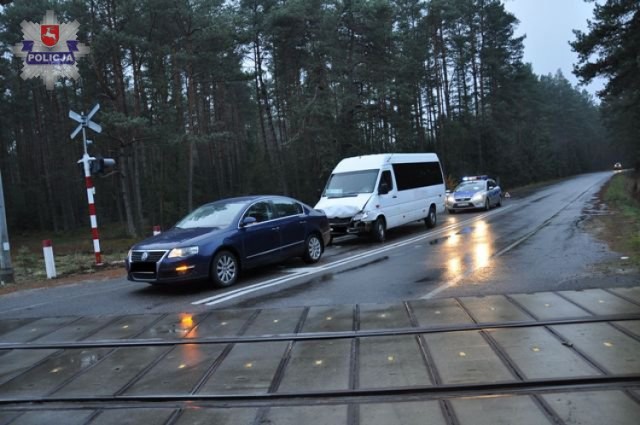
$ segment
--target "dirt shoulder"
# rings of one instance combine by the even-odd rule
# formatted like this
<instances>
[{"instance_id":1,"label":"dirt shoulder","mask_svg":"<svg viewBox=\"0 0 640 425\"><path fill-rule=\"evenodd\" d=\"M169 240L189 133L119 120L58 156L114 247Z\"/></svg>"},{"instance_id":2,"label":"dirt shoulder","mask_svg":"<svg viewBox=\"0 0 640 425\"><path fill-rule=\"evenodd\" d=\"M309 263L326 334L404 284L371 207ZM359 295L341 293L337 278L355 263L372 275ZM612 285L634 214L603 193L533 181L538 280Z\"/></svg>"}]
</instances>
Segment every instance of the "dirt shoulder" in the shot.
<instances>
[{"instance_id":1,"label":"dirt shoulder","mask_svg":"<svg viewBox=\"0 0 640 425\"><path fill-rule=\"evenodd\" d=\"M8 283L0 286L0 296L19 291L30 290L34 289L55 287L82 282L95 281L102 281L126 277L126 272L123 264L121 265L108 265L89 273L76 273L53 279L36 279L28 281L21 281L17 283Z\"/></svg>"}]
</instances>

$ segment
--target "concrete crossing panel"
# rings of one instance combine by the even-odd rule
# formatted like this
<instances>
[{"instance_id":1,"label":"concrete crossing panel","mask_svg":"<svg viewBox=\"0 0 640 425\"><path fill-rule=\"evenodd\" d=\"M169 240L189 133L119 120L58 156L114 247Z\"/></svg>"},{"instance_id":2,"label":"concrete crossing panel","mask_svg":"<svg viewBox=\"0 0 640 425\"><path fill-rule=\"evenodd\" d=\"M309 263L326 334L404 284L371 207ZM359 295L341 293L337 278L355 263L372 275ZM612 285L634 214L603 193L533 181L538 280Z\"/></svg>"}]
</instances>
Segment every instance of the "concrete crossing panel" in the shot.
<instances>
[{"instance_id":1,"label":"concrete crossing panel","mask_svg":"<svg viewBox=\"0 0 640 425\"><path fill-rule=\"evenodd\" d=\"M456 399L451 401L455 414L459 421L460 425L551 425L553 424L536 404L530 396L488 396L484 397L461 399Z\"/></svg>"},{"instance_id":2,"label":"concrete crossing panel","mask_svg":"<svg viewBox=\"0 0 640 425\"><path fill-rule=\"evenodd\" d=\"M640 421L640 405L634 401L621 391L595 391L593 392L583 392L561 393L544 395L543 399L552 407L566 424L571 425L637 425Z\"/></svg>"},{"instance_id":3,"label":"concrete crossing panel","mask_svg":"<svg viewBox=\"0 0 640 425\"><path fill-rule=\"evenodd\" d=\"M509 296L523 306L526 310L530 312L539 320L547 320L560 319L592 316L587 311L581 308L552 292L538 292L540 293L522 294L513 294Z\"/></svg>"},{"instance_id":4,"label":"concrete crossing panel","mask_svg":"<svg viewBox=\"0 0 640 425\"><path fill-rule=\"evenodd\" d=\"M66 350L55 354L42 363L15 377L11 380L0 386L0 394L5 397L45 396L81 371L93 365L98 362L107 354L113 350L108 348L99 348L97 349L88 349Z\"/></svg>"},{"instance_id":5,"label":"concrete crossing panel","mask_svg":"<svg viewBox=\"0 0 640 425\"><path fill-rule=\"evenodd\" d=\"M466 307L470 314L480 323L511 322L530 321L534 319L512 303L502 295L492 295L494 296L472 297L463 297L458 300Z\"/></svg>"},{"instance_id":6,"label":"concrete crossing panel","mask_svg":"<svg viewBox=\"0 0 640 425\"><path fill-rule=\"evenodd\" d=\"M267 393L274 376L287 347L288 342L266 342L264 343L257 343L235 344L228 356L203 385L197 394L262 394Z\"/></svg>"},{"instance_id":7,"label":"concrete crossing panel","mask_svg":"<svg viewBox=\"0 0 640 425\"><path fill-rule=\"evenodd\" d=\"M359 316L360 330L370 330L391 329L408 328L412 326L406 310L403 304L361 304L359 307Z\"/></svg>"},{"instance_id":8,"label":"concrete crossing panel","mask_svg":"<svg viewBox=\"0 0 640 425\"><path fill-rule=\"evenodd\" d=\"M124 392L124 395L161 395L190 394L192 390L199 382L223 351L227 344L185 344L176 346L161 360L143 376Z\"/></svg>"},{"instance_id":9,"label":"concrete crossing panel","mask_svg":"<svg viewBox=\"0 0 640 425\"><path fill-rule=\"evenodd\" d=\"M84 425L94 412L90 410L44 410L42 411L35 411L27 412L23 414L11 423L13 425L51 425L55 424L76 425Z\"/></svg>"},{"instance_id":10,"label":"concrete crossing panel","mask_svg":"<svg viewBox=\"0 0 640 425\"><path fill-rule=\"evenodd\" d=\"M608 324L604 323L586 323L582 324L560 325L552 327L576 348L583 352L611 373L618 374L625 374L640 373L640 342L624 334Z\"/></svg>"},{"instance_id":11,"label":"concrete crossing panel","mask_svg":"<svg viewBox=\"0 0 640 425\"><path fill-rule=\"evenodd\" d=\"M190 408L184 410L174 425L253 425L258 409L254 408L205 409L201 408Z\"/></svg>"},{"instance_id":12,"label":"concrete crossing panel","mask_svg":"<svg viewBox=\"0 0 640 425\"><path fill-rule=\"evenodd\" d=\"M294 333L304 310L303 308L291 308L287 309L268 309L260 311L257 317L245 332L244 336L262 336L267 335L290 334Z\"/></svg>"},{"instance_id":13,"label":"concrete crossing panel","mask_svg":"<svg viewBox=\"0 0 640 425\"><path fill-rule=\"evenodd\" d=\"M341 305L337 306L315 306L310 308L301 333L334 332L351 331L354 329L353 316L353 306L349 305Z\"/></svg>"},{"instance_id":14,"label":"concrete crossing panel","mask_svg":"<svg viewBox=\"0 0 640 425\"><path fill-rule=\"evenodd\" d=\"M502 348L524 374L527 379L544 379L600 375L600 373L570 348L562 344L561 341L543 327L527 327L525 328L493 329L487 331Z\"/></svg>"},{"instance_id":15,"label":"concrete crossing panel","mask_svg":"<svg viewBox=\"0 0 640 425\"><path fill-rule=\"evenodd\" d=\"M359 409L360 425L388 425L392 424L397 425L447 425L440 406L437 401L418 401L416 402L382 403L374 404L360 404Z\"/></svg>"},{"instance_id":16,"label":"concrete crossing panel","mask_svg":"<svg viewBox=\"0 0 640 425\"><path fill-rule=\"evenodd\" d=\"M408 335L406 336L372 337L359 339L359 388L401 387L432 385L425 363L415 336Z\"/></svg>"},{"instance_id":17,"label":"concrete crossing panel","mask_svg":"<svg viewBox=\"0 0 640 425\"><path fill-rule=\"evenodd\" d=\"M261 422L261 424L285 425L347 425L347 405L324 405L326 406L278 407L271 407Z\"/></svg>"},{"instance_id":18,"label":"concrete crossing panel","mask_svg":"<svg viewBox=\"0 0 640 425\"><path fill-rule=\"evenodd\" d=\"M640 313L640 305L632 303L619 297L601 289L591 289L579 291L563 291L558 293L586 309L598 315L631 314L636 314Z\"/></svg>"},{"instance_id":19,"label":"concrete crossing panel","mask_svg":"<svg viewBox=\"0 0 640 425\"><path fill-rule=\"evenodd\" d=\"M214 311L200 322L187 334L186 338L203 338L226 337L234 336L238 335L255 312L251 310L224 310L222 311Z\"/></svg>"},{"instance_id":20,"label":"concrete crossing panel","mask_svg":"<svg viewBox=\"0 0 640 425\"><path fill-rule=\"evenodd\" d=\"M290 360L284 372L284 377L277 392L294 392L340 390L345 390L349 388L351 345L351 340L321 340L319 341L308 341L296 342L292 350Z\"/></svg>"},{"instance_id":21,"label":"concrete crossing panel","mask_svg":"<svg viewBox=\"0 0 640 425\"><path fill-rule=\"evenodd\" d=\"M444 384L478 383L511 381L516 380L478 331L463 331L432 334L425 334L424 338L431 353L440 376Z\"/></svg>"},{"instance_id":22,"label":"concrete crossing panel","mask_svg":"<svg viewBox=\"0 0 640 425\"><path fill-rule=\"evenodd\" d=\"M66 397L82 397L88 394L95 396L111 396L115 394L159 356L170 349L171 347L151 346L149 347L130 347L118 348L102 361L55 392L55 396Z\"/></svg>"},{"instance_id":23,"label":"concrete crossing panel","mask_svg":"<svg viewBox=\"0 0 640 425\"><path fill-rule=\"evenodd\" d=\"M104 328L84 339L86 341L92 341L122 339L129 339L142 332L162 315L153 314L151 315L136 315L124 316L120 319L108 325Z\"/></svg>"},{"instance_id":24,"label":"concrete crossing panel","mask_svg":"<svg viewBox=\"0 0 640 425\"><path fill-rule=\"evenodd\" d=\"M419 326L424 327L473 323L473 321L461 306L455 299L436 299L434 300L419 300L409 302L414 316L417 321Z\"/></svg>"}]
</instances>

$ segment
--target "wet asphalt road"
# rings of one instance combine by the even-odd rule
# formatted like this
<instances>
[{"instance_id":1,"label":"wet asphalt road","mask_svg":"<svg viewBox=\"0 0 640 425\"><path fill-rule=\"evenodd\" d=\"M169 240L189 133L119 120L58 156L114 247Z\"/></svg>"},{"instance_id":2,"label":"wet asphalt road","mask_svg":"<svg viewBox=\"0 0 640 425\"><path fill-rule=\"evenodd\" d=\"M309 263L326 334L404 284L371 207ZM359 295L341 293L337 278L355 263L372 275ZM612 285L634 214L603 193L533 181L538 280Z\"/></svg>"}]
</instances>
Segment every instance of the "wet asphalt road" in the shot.
<instances>
[{"instance_id":1,"label":"wet asphalt road","mask_svg":"<svg viewBox=\"0 0 640 425\"><path fill-rule=\"evenodd\" d=\"M124 277L107 281L90 281L62 287L14 293L0 298L0 318L82 315L87 316L120 314L200 312L218 308L253 307L263 308L366 303L386 304L406 300L505 293L624 286L637 283L636 276L603 274L594 265L620 258L588 234L584 227L593 211L594 196L613 173L603 172L578 176L533 192L524 197L505 200L502 207L486 211L440 215L437 228L429 230L420 222L389 231L385 244L376 244L354 237L339 238L325 253L320 263L310 267L297 260L281 265L247 273L236 286L225 290L213 289L205 284L188 284L160 287L126 281Z\"/></svg>"}]
</instances>

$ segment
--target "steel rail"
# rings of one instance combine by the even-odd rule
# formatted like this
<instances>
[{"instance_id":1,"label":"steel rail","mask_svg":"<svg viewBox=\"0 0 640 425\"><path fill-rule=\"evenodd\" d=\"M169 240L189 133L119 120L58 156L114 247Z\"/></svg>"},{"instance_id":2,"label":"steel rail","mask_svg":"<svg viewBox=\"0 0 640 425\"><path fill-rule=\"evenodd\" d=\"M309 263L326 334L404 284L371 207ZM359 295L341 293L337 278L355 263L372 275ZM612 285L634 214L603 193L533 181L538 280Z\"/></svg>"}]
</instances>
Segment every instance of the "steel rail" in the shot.
<instances>
[{"instance_id":1,"label":"steel rail","mask_svg":"<svg viewBox=\"0 0 640 425\"><path fill-rule=\"evenodd\" d=\"M82 404L85 409L92 403L100 405L111 403L152 403L157 407L157 403L202 402L221 402L226 407L231 407L233 403L267 403L272 406L276 403L285 403L297 400L305 404L315 404L337 400L340 404L357 402L361 399L377 399L381 397L401 397L405 402L407 397L419 397L424 400L437 400L464 397L474 397L525 394L529 395L572 391L617 390L621 388L640 389L640 373L632 374L563 378L535 379L523 381L507 381L487 383L428 385L405 387L390 387L370 389L353 389L317 391L241 394L177 394L173 395L95 396L55 397L51 396L25 397L0 397L0 406L34 404L41 406L45 404Z\"/></svg>"},{"instance_id":2,"label":"steel rail","mask_svg":"<svg viewBox=\"0 0 640 425\"><path fill-rule=\"evenodd\" d=\"M420 327L410 327L391 329L307 333L294 333L257 336L205 337L182 339L146 339L106 340L38 343L32 342L21 342L17 343L5 342L0 342L0 350L23 349L60 349L93 348L151 346L174 345L209 344L250 343L288 341L307 341L333 339L346 339L364 337L375 337L430 334L463 331L511 328L523 328L575 324L601 323L640 320L640 314L622 314L618 315L593 316L544 320L530 320L505 323L501 322L486 322Z\"/></svg>"}]
</instances>

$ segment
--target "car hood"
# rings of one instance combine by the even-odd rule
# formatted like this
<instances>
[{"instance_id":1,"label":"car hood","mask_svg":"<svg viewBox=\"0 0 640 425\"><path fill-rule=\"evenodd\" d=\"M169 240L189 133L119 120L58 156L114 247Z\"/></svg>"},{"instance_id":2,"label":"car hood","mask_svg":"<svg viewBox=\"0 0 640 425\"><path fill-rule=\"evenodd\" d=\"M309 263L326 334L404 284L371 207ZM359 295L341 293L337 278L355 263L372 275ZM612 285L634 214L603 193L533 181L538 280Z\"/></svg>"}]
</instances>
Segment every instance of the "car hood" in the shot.
<instances>
[{"instance_id":1,"label":"car hood","mask_svg":"<svg viewBox=\"0 0 640 425\"><path fill-rule=\"evenodd\" d=\"M363 209L372 195L371 193L365 193L354 196L335 198L331 198L323 196L319 201L314 208L324 211L328 218L348 218L352 217Z\"/></svg>"},{"instance_id":2,"label":"car hood","mask_svg":"<svg viewBox=\"0 0 640 425\"><path fill-rule=\"evenodd\" d=\"M193 228L187 229L173 228L154 236L146 239L134 245L131 249L168 249L179 246L197 245L205 238L224 233L224 229L212 228Z\"/></svg>"},{"instance_id":3,"label":"car hood","mask_svg":"<svg viewBox=\"0 0 640 425\"><path fill-rule=\"evenodd\" d=\"M457 198L469 198L476 194L477 193L482 192L482 190L474 191L470 191L467 190L463 191L459 191L453 192L454 197Z\"/></svg>"}]
</instances>

